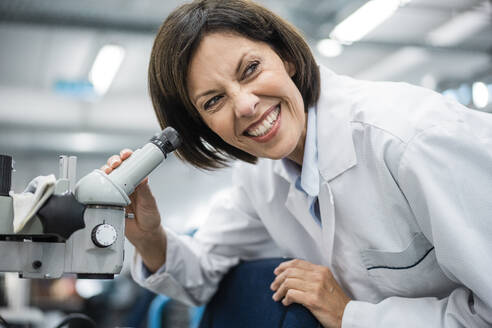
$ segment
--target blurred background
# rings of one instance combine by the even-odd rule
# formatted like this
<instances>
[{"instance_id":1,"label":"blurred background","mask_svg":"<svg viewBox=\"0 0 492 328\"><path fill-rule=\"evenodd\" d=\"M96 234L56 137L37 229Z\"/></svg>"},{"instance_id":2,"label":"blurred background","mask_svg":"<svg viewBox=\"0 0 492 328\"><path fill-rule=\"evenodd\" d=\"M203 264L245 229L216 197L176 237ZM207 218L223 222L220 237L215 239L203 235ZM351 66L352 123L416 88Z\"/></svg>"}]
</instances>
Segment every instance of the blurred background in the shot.
<instances>
[{"instance_id":1,"label":"blurred background","mask_svg":"<svg viewBox=\"0 0 492 328\"><path fill-rule=\"evenodd\" d=\"M163 0L1 0L0 5L0 153L14 156L13 190L20 193L33 177L58 172L58 156L64 154L78 156L78 178L104 164L108 157L126 147L134 149L146 142L159 129L148 94L146 76L149 57L155 33L166 16L184 1ZM318 61L338 73L361 79L403 81L429 88L454 98L471 109L492 112L492 0L264 0L259 2L297 26L308 40ZM101 322L100 327L114 327L121 324L139 296L151 299L127 278L132 249L128 244L123 276L111 282L62 280L54 282L19 281L15 276L3 278L22 287L21 300L46 311L81 311L91 306L106 314L106 323ZM151 177L150 183L159 204L164 225L182 233L191 231L199 226L208 212L208 205L230 186L231 169L214 172L206 172L195 169L171 156ZM119 281L123 287L114 288Z\"/></svg>"}]
</instances>

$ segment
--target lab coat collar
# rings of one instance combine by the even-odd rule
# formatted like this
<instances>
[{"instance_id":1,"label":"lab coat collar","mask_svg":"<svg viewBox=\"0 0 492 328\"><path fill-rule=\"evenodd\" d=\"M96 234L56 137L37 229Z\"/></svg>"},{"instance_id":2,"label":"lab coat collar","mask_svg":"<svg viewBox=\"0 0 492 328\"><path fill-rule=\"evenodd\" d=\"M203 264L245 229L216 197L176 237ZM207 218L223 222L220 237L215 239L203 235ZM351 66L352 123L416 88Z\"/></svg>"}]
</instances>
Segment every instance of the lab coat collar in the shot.
<instances>
[{"instance_id":1,"label":"lab coat collar","mask_svg":"<svg viewBox=\"0 0 492 328\"><path fill-rule=\"evenodd\" d=\"M274 160L273 167L274 172L283 178L292 185L294 185L296 180L299 176L301 172L301 169L299 165L289 159L285 158L283 158L283 159L275 161Z\"/></svg>"},{"instance_id":2,"label":"lab coat collar","mask_svg":"<svg viewBox=\"0 0 492 328\"><path fill-rule=\"evenodd\" d=\"M347 83L345 78L337 75L323 66L320 66L321 88L320 96L317 105L318 157L318 164L321 177L327 182L331 180L357 164L355 149L352 138L352 130L350 124L350 114L352 110L353 102L347 92L347 88L343 86Z\"/></svg>"},{"instance_id":3,"label":"lab coat collar","mask_svg":"<svg viewBox=\"0 0 492 328\"><path fill-rule=\"evenodd\" d=\"M321 87L320 97L317 104L317 136L318 158L318 166L321 177L321 183L329 181L357 164L355 149L352 138L352 132L350 124L350 114L352 110L353 102L348 92L348 88L343 86L347 83L347 78L339 76L325 67L320 66ZM286 166L287 159L275 161L273 167L274 172L292 184L293 182L291 169Z\"/></svg>"}]
</instances>

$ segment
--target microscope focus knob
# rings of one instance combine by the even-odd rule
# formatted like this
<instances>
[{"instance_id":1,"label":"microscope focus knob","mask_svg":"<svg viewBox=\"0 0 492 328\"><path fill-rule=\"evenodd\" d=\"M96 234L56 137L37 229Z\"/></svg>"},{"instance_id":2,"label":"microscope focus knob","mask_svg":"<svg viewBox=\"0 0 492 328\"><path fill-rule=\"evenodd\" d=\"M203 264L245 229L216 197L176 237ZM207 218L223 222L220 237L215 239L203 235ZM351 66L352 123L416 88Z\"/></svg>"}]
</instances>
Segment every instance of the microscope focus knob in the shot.
<instances>
[{"instance_id":1,"label":"microscope focus knob","mask_svg":"<svg viewBox=\"0 0 492 328\"><path fill-rule=\"evenodd\" d=\"M105 224L100 224L93 228L91 236L92 240L96 246L103 248L111 246L116 240L117 238L117 234L116 229L111 225L107 224L103 223Z\"/></svg>"}]
</instances>

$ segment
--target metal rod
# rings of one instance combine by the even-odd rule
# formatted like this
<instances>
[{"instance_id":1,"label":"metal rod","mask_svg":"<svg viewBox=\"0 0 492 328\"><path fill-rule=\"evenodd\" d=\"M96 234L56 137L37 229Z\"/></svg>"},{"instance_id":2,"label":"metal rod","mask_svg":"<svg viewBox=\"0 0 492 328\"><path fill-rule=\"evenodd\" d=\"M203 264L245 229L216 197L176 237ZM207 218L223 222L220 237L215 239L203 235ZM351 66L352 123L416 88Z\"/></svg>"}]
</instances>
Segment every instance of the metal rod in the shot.
<instances>
[{"instance_id":1,"label":"metal rod","mask_svg":"<svg viewBox=\"0 0 492 328\"><path fill-rule=\"evenodd\" d=\"M65 155L60 155L59 158L59 179L68 179L68 157Z\"/></svg>"},{"instance_id":2,"label":"metal rod","mask_svg":"<svg viewBox=\"0 0 492 328\"><path fill-rule=\"evenodd\" d=\"M76 181L77 158L76 156L75 156L70 156L68 159L68 173L69 187L69 191L72 192L73 192L75 187Z\"/></svg>"}]
</instances>

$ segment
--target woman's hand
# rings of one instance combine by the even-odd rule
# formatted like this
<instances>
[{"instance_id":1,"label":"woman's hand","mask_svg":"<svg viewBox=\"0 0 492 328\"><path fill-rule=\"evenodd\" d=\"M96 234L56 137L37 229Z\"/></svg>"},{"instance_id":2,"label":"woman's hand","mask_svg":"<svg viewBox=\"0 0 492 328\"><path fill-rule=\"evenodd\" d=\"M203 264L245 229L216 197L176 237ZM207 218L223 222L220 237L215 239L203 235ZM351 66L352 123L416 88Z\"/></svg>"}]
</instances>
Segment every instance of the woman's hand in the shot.
<instances>
[{"instance_id":1,"label":"woman's hand","mask_svg":"<svg viewBox=\"0 0 492 328\"><path fill-rule=\"evenodd\" d=\"M159 267L164 263L159 255L155 260L153 256L149 261L145 261L145 256L151 256L147 250L152 247L145 245L152 241L158 241L162 244L163 229L161 227L161 220L157 205L148 184L148 178L145 178L135 189L135 190L130 196L131 204L126 209L127 213L133 213L134 219L127 219L125 223L125 234L129 241L139 249L149 270L153 271ZM109 158L106 165L101 168L105 173L109 174L112 170L116 168L125 160L130 157L133 152L129 149L125 149L120 152L120 155L114 155ZM165 236L164 238L164 262L165 260ZM157 246L154 242L153 245Z\"/></svg>"},{"instance_id":2,"label":"woman's hand","mask_svg":"<svg viewBox=\"0 0 492 328\"><path fill-rule=\"evenodd\" d=\"M313 314L324 327L341 327L342 319L344 310L350 299L343 291L339 285L335 280L331 272L327 267L316 265L306 261L296 259L281 263L274 271L276 277L270 287L274 292L273 299L276 301L282 300L282 303L287 306L293 303L298 303L303 305L310 310Z\"/></svg>"}]
</instances>

